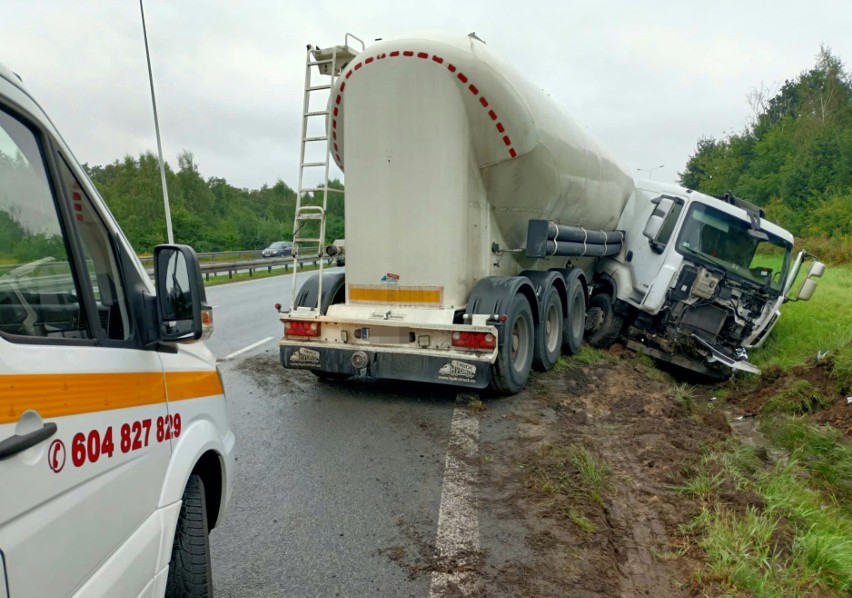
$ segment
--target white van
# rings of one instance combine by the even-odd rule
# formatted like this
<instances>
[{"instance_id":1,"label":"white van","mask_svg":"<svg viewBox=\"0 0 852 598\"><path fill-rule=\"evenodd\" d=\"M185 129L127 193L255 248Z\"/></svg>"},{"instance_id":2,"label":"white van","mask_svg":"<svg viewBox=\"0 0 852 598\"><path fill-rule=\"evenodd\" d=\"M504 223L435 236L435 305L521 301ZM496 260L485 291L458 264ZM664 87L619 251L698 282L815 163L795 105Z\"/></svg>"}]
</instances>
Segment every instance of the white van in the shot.
<instances>
[{"instance_id":1,"label":"white van","mask_svg":"<svg viewBox=\"0 0 852 598\"><path fill-rule=\"evenodd\" d=\"M207 596L211 585L208 532L219 522L228 501L233 478L234 436L230 429L222 386L213 355L199 339L212 324L196 255L188 246L166 245L155 248L156 289L109 211L49 119L14 74L0 66L0 598L83 596L136 597Z\"/></svg>"}]
</instances>

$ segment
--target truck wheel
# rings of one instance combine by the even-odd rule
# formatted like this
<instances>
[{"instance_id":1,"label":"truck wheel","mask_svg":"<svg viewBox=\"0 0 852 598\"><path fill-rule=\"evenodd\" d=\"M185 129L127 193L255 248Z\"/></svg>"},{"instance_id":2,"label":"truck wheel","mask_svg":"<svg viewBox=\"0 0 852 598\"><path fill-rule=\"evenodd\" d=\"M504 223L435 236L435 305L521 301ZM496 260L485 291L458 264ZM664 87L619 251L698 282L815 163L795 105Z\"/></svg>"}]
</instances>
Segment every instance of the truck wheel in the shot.
<instances>
[{"instance_id":1,"label":"truck wheel","mask_svg":"<svg viewBox=\"0 0 852 598\"><path fill-rule=\"evenodd\" d=\"M528 379L533 358L535 333L531 307L525 296L519 293L514 296L510 304L502 333L500 336L497 359L492 367L491 386L494 390L502 394L515 394L524 388Z\"/></svg>"},{"instance_id":2,"label":"truck wheel","mask_svg":"<svg viewBox=\"0 0 852 598\"><path fill-rule=\"evenodd\" d=\"M207 598L212 595L212 573L208 534L207 512L203 481L200 476L194 474L189 477L184 493L173 544L173 548L169 567L165 597L170 598Z\"/></svg>"},{"instance_id":3,"label":"truck wheel","mask_svg":"<svg viewBox=\"0 0 852 598\"><path fill-rule=\"evenodd\" d=\"M608 348L619 336L623 322L622 317L614 313L612 300L609 295L602 293L593 296L590 301L587 315L590 325L587 335L587 339L590 345L597 348Z\"/></svg>"},{"instance_id":4,"label":"truck wheel","mask_svg":"<svg viewBox=\"0 0 852 598\"><path fill-rule=\"evenodd\" d=\"M582 342L585 329L586 307L583 286L578 276L569 276L567 282L567 314L563 327L563 340L562 345L565 352L570 355L576 354L579 350Z\"/></svg>"},{"instance_id":5,"label":"truck wheel","mask_svg":"<svg viewBox=\"0 0 852 598\"><path fill-rule=\"evenodd\" d=\"M555 286L550 286L545 296L540 322L535 331L535 349L532 362L533 368L539 371L548 371L554 367L560 356L563 339L563 310L561 298Z\"/></svg>"}]
</instances>

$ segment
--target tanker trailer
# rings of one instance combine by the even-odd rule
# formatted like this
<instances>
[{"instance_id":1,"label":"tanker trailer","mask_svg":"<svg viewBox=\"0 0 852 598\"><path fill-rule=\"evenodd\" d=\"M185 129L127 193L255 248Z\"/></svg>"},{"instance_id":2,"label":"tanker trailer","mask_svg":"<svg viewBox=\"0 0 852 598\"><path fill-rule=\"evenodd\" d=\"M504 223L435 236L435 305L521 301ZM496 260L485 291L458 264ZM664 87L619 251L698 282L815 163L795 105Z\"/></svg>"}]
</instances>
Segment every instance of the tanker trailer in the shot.
<instances>
[{"instance_id":1,"label":"tanker trailer","mask_svg":"<svg viewBox=\"0 0 852 598\"><path fill-rule=\"evenodd\" d=\"M664 210L687 203L661 199L663 189L637 187L627 169L543 93L491 53L475 35L456 39L417 38L383 41L356 53L349 44L323 49L308 47L307 70L315 66L332 77L327 112L311 112L309 94L318 88L306 73L305 118L317 113L326 118L327 136L312 138L303 133L302 168L306 168L305 145L311 139L327 143L328 155L345 174L346 272L315 273L294 295L290 308L279 315L285 327L279 350L283 367L309 369L322 378L343 378L355 375L442 383L514 393L524 388L531 369L552 369L562 352L575 354L587 332L599 345L615 339L656 306L646 300L665 293L679 267L670 260L655 261L656 273L633 257L648 250L658 256L649 239L650 229L634 231L639 217L662 223L669 236L680 221ZM302 237L305 223L324 218L325 205L302 205L308 198L328 194L328 185L303 192L301 175L293 243L296 262L308 258L317 236ZM668 197L687 193L669 188Z\"/></svg>"}]
</instances>

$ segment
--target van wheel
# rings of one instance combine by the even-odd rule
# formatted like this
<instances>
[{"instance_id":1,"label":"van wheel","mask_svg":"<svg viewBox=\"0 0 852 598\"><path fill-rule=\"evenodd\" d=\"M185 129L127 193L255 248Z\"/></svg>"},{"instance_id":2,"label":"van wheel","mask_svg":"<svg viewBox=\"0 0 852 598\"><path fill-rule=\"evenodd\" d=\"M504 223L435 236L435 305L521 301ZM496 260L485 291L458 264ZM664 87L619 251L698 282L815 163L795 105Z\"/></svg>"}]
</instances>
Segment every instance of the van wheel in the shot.
<instances>
[{"instance_id":1,"label":"van wheel","mask_svg":"<svg viewBox=\"0 0 852 598\"><path fill-rule=\"evenodd\" d=\"M519 293L515 295L510 304L499 343L497 360L492 367L491 384L492 389L502 394L515 394L524 388L528 379L533 358L535 333L531 307L525 296Z\"/></svg>"},{"instance_id":2,"label":"van wheel","mask_svg":"<svg viewBox=\"0 0 852 598\"><path fill-rule=\"evenodd\" d=\"M597 348L608 348L619 336L623 322L622 317L614 313L612 300L609 295L602 293L593 296L590 301L587 316L590 327L587 333L587 339L590 345Z\"/></svg>"},{"instance_id":3,"label":"van wheel","mask_svg":"<svg viewBox=\"0 0 852 598\"><path fill-rule=\"evenodd\" d=\"M562 345L565 352L570 355L576 354L579 350L582 342L585 329L586 309L584 290L583 286L578 276L569 276L567 280L567 314L563 328L563 341Z\"/></svg>"},{"instance_id":4,"label":"van wheel","mask_svg":"<svg viewBox=\"0 0 852 598\"><path fill-rule=\"evenodd\" d=\"M550 286L545 296L542 313L539 324L535 330L535 348L532 365L537 371L548 371L554 367L560 357L563 338L563 310L561 298L555 286Z\"/></svg>"},{"instance_id":5,"label":"van wheel","mask_svg":"<svg viewBox=\"0 0 852 598\"><path fill-rule=\"evenodd\" d=\"M194 474L189 477L184 493L173 544L173 548L169 567L165 597L170 598L207 598L212 596L212 574L208 532L206 501L203 482L200 476Z\"/></svg>"}]
</instances>

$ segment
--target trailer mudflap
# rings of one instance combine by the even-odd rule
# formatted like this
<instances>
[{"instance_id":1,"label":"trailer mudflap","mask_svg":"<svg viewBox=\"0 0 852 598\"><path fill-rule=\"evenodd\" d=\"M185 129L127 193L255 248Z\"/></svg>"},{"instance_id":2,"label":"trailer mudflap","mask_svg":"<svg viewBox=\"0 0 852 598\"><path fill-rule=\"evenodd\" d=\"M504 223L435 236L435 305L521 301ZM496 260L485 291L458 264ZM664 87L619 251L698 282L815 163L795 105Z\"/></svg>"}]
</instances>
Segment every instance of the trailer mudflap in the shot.
<instances>
[{"instance_id":1,"label":"trailer mudflap","mask_svg":"<svg viewBox=\"0 0 852 598\"><path fill-rule=\"evenodd\" d=\"M280 350L281 364L286 368L305 369L354 376L363 375L371 377L454 385L475 388L485 388L490 384L491 366L490 362L467 360L456 355L448 355L444 357L367 350L363 347L341 348L331 348L323 346L303 346L281 345ZM352 357L357 351L366 355L366 365L362 368L356 368L352 363Z\"/></svg>"}]
</instances>

